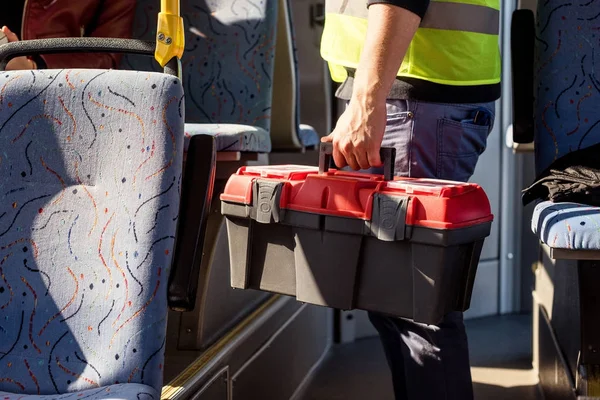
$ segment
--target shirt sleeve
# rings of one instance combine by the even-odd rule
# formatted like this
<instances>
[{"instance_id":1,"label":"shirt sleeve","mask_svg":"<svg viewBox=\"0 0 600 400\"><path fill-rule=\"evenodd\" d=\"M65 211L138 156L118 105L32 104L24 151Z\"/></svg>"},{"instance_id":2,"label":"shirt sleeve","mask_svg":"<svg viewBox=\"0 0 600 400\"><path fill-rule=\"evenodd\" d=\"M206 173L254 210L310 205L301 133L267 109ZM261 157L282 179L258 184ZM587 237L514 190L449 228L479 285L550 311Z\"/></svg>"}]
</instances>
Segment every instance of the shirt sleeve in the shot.
<instances>
[{"instance_id":1,"label":"shirt sleeve","mask_svg":"<svg viewBox=\"0 0 600 400\"><path fill-rule=\"evenodd\" d=\"M397 6L405 9L414 13L420 17L423 18L426 12L430 2L430 0L368 0L368 6L371 6L373 4L387 4Z\"/></svg>"}]
</instances>

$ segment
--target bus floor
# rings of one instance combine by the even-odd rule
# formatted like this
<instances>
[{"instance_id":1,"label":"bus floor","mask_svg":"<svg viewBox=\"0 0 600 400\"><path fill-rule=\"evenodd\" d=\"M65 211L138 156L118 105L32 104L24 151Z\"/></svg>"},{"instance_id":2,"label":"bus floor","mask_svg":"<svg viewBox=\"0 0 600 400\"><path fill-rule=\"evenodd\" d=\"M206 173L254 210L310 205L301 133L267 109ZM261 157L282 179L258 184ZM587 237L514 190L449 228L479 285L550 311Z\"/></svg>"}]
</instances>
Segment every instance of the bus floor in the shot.
<instances>
[{"instance_id":1,"label":"bus floor","mask_svg":"<svg viewBox=\"0 0 600 400\"><path fill-rule=\"evenodd\" d=\"M469 342L475 400L502 400L507 399L538 400L537 378L532 368L531 331L532 322L530 315L511 315L490 317L466 321ZM393 400L391 378L379 340L377 337L358 340L351 344L340 345L333 348L329 355L317 372L304 393L302 400L361 400L366 399Z\"/></svg>"}]
</instances>

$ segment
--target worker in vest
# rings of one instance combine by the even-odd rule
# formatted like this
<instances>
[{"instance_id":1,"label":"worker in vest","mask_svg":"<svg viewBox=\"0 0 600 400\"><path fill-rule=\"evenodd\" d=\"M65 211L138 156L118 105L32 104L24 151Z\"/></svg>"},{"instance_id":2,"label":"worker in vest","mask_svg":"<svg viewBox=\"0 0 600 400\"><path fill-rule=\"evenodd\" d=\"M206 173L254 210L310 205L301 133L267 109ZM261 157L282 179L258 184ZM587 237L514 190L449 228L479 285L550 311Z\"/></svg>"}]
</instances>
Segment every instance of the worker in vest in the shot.
<instances>
[{"instance_id":1,"label":"worker in vest","mask_svg":"<svg viewBox=\"0 0 600 400\"><path fill-rule=\"evenodd\" d=\"M348 103L333 132L322 140L334 144L333 157L337 166L379 172L381 164L379 150L382 145L396 148L395 172L400 176L467 181L472 175L479 157L486 148L487 138L494 124L495 101L500 97L499 0L368 0L326 0L325 26L321 44L321 54L328 63L334 81L342 83L336 95ZM452 312L437 326L430 326L403 319L370 314L370 320L379 332L392 374L396 400L419 399L471 400L473 395L466 335L462 313Z\"/></svg>"}]
</instances>

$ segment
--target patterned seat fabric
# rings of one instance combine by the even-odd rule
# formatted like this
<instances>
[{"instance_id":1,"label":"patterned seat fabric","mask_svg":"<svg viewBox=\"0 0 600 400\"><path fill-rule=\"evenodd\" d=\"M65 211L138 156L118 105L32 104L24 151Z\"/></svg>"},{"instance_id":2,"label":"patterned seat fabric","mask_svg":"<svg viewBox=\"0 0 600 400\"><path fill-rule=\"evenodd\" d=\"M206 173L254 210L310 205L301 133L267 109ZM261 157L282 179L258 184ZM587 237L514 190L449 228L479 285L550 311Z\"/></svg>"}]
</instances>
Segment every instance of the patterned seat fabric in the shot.
<instances>
[{"instance_id":1,"label":"patterned seat fabric","mask_svg":"<svg viewBox=\"0 0 600 400\"><path fill-rule=\"evenodd\" d=\"M100 399L123 400L135 399L136 400L160 400L160 392L149 386L138 384L130 383L128 384L120 384L103 387L96 389L90 389L79 392L71 393L67 393L60 395L21 395L0 391L0 399L5 400L26 400L30 399L49 400L96 400Z\"/></svg>"},{"instance_id":2,"label":"patterned seat fabric","mask_svg":"<svg viewBox=\"0 0 600 400\"><path fill-rule=\"evenodd\" d=\"M0 76L0 288L0 398L40 397L47 395L57 399L72 398L157 399L162 386L162 374L166 329L167 301L166 290L176 229L183 148L183 89L180 80L163 74L126 71L72 70L11 71Z\"/></svg>"},{"instance_id":3,"label":"patterned seat fabric","mask_svg":"<svg viewBox=\"0 0 600 400\"><path fill-rule=\"evenodd\" d=\"M312 126L304 124L299 125L299 137L303 146L306 147L310 147L317 146L320 142L320 138L316 131Z\"/></svg>"},{"instance_id":4,"label":"patterned seat fabric","mask_svg":"<svg viewBox=\"0 0 600 400\"><path fill-rule=\"evenodd\" d=\"M595 207L587 206L575 203L554 203L547 201L537 205L535 209L532 221L532 229L539 237L541 241L552 248L568 250L600 250L600 207Z\"/></svg>"},{"instance_id":5,"label":"patterned seat fabric","mask_svg":"<svg viewBox=\"0 0 600 400\"><path fill-rule=\"evenodd\" d=\"M600 106L600 82L595 75L594 58L600 48L597 16L600 12L600 3L592 2L571 2L558 5L539 2L536 31L535 80L535 136L536 168L538 175L548 168L552 162L570 152L599 143L597 110Z\"/></svg>"},{"instance_id":6,"label":"patterned seat fabric","mask_svg":"<svg viewBox=\"0 0 600 400\"><path fill-rule=\"evenodd\" d=\"M181 12L186 26L186 47L183 59L183 78L187 99L185 112L186 130L189 134L204 133L218 133L217 150L271 152L271 145L269 133L271 109L277 10L277 0L254 1L250 0L181 0ZM155 0L138 1L133 37L153 41L156 34L155 20L159 5ZM146 57L126 56L123 60L123 68L137 70L157 69L156 65ZM249 142L247 135L251 128L255 141ZM210 125L200 127L195 124ZM221 129L225 125L230 125L225 129Z\"/></svg>"},{"instance_id":7,"label":"patterned seat fabric","mask_svg":"<svg viewBox=\"0 0 600 400\"><path fill-rule=\"evenodd\" d=\"M185 124L185 152L189 145L189 138L194 135L203 134L215 136L216 146L219 151L230 151L263 152L267 147L270 151L271 146L268 133L264 129L245 125L229 124Z\"/></svg>"},{"instance_id":8,"label":"patterned seat fabric","mask_svg":"<svg viewBox=\"0 0 600 400\"><path fill-rule=\"evenodd\" d=\"M536 31L535 80L535 141L536 173L541 174L557 159L571 152L600 143L600 136L597 132L600 83L594 74L594 54L600 47L598 40L597 17L600 12L600 4L593 2L580 3L566 3L558 6L545 3L538 3ZM531 228L539 237L542 242L553 248L569 250L600 250L600 208L573 203L554 203L547 201L536 205Z\"/></svg>"}]
</instances>

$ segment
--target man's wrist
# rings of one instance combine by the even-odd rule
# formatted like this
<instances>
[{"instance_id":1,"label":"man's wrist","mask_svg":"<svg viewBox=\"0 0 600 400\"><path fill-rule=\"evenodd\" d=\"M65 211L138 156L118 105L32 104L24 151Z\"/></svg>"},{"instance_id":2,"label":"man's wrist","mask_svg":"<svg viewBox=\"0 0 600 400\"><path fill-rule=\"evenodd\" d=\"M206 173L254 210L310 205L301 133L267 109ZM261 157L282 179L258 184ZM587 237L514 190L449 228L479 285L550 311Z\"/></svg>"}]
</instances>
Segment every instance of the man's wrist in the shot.
<instances>
[{"instance_id":1,"label":"man's wrist","mask_svg":"<svg viewBox=\"0 0 600 400\"><path fill-rule=\"evenodd\" d=\"M377 106L385 103L389 93L385 89L381 82L360 82L360 80L355 80L353 87L352 100L361 104L368 106Z\"/></svg>"}]
</instances>

